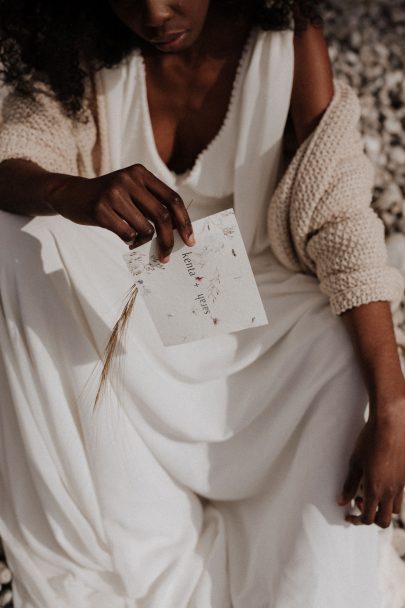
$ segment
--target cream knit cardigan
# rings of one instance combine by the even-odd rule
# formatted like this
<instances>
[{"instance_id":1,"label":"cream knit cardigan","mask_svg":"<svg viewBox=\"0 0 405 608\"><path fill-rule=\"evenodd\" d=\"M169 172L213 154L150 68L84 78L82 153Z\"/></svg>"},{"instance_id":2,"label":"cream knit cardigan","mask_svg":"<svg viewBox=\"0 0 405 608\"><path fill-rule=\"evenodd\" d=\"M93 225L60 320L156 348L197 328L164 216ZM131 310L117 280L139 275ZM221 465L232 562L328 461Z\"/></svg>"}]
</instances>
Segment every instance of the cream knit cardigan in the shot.
<instances>
[{"instance_id":1,"label":"cream knit cardigan","mask_svg":"<svg viewBox=\"0 0 405 608\"><path fill-rule=\"evenodd\" d=\"M398 271L388 266L383 224L370 206L373 181L373 168L364 153L362 140L357 129L360 107L356 94L347 84L335 79L333 98L316 129L301 145L293 157L269 202L268 219L268 231L274 254L284 266L294 271L315 274L320 282L320 289L329 297L333 313L339 314L355 306L378 300L387 301L399 300L403 291L403 279ZM11 94L5 99L3 107L3 122L0 132L0 161L12 158L21 158L33 161L49 171L92 178L110 171L108 136L105 107L98 73L93 83L87 86L86 122L71 121L63 112L60 105L43 85L39 88L35 101Z\"/></svg>"}]
</instances>

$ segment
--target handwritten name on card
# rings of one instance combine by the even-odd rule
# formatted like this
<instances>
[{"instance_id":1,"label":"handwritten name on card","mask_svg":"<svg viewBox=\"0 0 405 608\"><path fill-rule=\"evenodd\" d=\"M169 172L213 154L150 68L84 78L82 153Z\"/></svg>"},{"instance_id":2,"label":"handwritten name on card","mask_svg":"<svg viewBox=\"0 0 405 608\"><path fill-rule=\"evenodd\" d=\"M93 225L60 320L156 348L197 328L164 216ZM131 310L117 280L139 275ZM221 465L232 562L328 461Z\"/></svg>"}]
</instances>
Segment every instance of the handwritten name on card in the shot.
<instances>
[{"instance_id":1,"label":"handwritten name on card","mask_svg":"<svg viewBox=\"0 0 405 608\"><path fill-rule=\"evenodd\" d=\"M156 238L125 255L125 260L138 288L139 293L143 298L164 345L172 345L190 342L223 333L227 333L268 324L267 318L233 210L231 208L193 222L196 244L192 247L186 246L176 230L174 244L169 263L163 264L158 260Z\"/></svg>"}]
</instances>

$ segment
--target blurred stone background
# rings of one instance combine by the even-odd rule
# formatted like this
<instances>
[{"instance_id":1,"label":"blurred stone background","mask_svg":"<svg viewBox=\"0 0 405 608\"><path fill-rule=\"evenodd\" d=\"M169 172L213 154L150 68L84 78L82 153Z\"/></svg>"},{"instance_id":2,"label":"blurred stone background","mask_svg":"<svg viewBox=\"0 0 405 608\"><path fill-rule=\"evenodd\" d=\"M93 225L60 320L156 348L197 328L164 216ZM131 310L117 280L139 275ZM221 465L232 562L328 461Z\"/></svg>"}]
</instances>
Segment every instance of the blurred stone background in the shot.
<instances>
[{"instance_id":1,"label":"blurred stone background","mask_svg":"<svg viewBox=\"0 0 405 608\"><path fill-rule=\"evenodd\" d=\"M336 75L352 85L360 96L362 111L361 127L363 131L366 151L376 168L376 184L374 194L374 205L386 224L388 232L397 231L404 232L405 224L403 207L405 202L405 91L404 64L405 54L405 1L359 1L355 3L344 0L326 2L328 7L325 13L325 29L330 47L330 55Z\"/></svg>"},{"instance_id":2,"label":"blurred stone background","mask_svg":"<svg viewBox=\"0 0 405 608\"><path fill-rule=\"evenodd\" d=\"M391 262L405 274L405 81L404 73L405 55L405 0L327 0L324 4L324 26L335 76L343 79L354 87L360 98L362 110L361 129L364 137L365 149L376 169L373 206L386 225L387 243ZM396 604L386 608L405 608L405 564L391 556L390 566L384 574L388 586L392 587L398 583ZM11 575L6 565L0 548L0 606L11 606ZM392 542L397 554L405 558L405 505L402 517L395 518L392 533ZM405 308L403 303L394 313L398 341L405 353Z\"/></svg>"}]
</instances>

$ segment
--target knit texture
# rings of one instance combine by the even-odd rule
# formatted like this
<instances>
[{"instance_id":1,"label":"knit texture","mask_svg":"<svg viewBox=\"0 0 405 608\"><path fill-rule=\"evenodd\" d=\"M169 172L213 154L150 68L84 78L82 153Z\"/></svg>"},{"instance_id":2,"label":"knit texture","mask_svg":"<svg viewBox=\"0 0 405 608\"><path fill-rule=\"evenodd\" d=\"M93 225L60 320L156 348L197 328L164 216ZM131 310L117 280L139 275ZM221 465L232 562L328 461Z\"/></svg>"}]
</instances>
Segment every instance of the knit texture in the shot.
<instances>
[{"instance_id":1,"label":"knit texture","mask_svg":"<svg viewBox=\"0 0 405 608\"><path fill-rule=\"evenodd\" d=\"M361 112L357 96L348 85L334 79L334 97L316 129L301 145L295 154L270 201L268 215L268 231L274 254L284 266L294 271L315 274L320 282L320 288L330 299L332 311L337 315L352 307L378 300L391 301L400 299L403 291L403 281L399 272L388 266L383 224L369 205L372 197L373 169L364 153L362 140L356 126ZM96 73L95 81L87 85L86 118L81 122L70 120L49 90L42 84L33 100L11 93L5 100L3 106L3 123L0 130L0 161L17 158L33 161L48 171L88 177L94 177L110 171L107 118L100 78Z\"/></svg>"},{"instance_id":2,"label":"knit texture","mask_svg":"<svg viewBox=\"0 0 405 608\"><path fill-rule=\"evenodd\" d=\"M332 311L337 315L355 306L375 301L392 301L401 298L403 290L403 279L397 270L388 266L383 224L371 207L374 169L364 153L362 139L356 127L361 113L357 96L347 84L334 79L334 97L316 129L300 146L279 183L270 203L268 213L268 230L273 252L282 264L292 270L315 274L320 282L320 290L330 298Z\"/></svg>"},{"instance_id":3,"label":"knit texture","mask_svg":"<svg viewBox=\"0 0 405 608\"><path fill-rule=\"evenodd\" d=\"M87 89L88 95L87 110L84 114L82 121L74 121L65 114L61 105L46 85L42 84L37 87L34 100L11 92L4 100L2 110L2 122L0 134L0 161L8 159L25 159L36 163L47 171L87 177L95 177L98 173L96 168L99 155L97 148L97 133L92 100L94 96L89 94L91 89L89 83ZM89 109L92 102L92 110Z\"/></svg>"}]
</instances>

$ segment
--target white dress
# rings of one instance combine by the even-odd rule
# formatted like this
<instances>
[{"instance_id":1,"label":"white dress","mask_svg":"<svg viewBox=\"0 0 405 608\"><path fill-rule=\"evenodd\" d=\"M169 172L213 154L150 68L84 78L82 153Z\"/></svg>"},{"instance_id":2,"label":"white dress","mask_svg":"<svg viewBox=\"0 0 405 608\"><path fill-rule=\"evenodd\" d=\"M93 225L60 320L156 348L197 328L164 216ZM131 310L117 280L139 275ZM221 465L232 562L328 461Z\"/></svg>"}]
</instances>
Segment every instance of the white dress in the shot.
<instances>
[{"instance_id":1,"label":"white dress","mask_svg":"<svg viewBox=\"0 0 405 608\"><path fill-rule=\"evenodd\" d=\"M266 235L266 206L277 179L281 140L289 103L293 69L292 32L266 33L253 30L241 59L226 119L217 137L197 159L192 170L179 177L168 170L157 153L148 112L143 59L136 52L117 69L102 71L110 130L111 158L115 169L139 161L183 196L193 220L234 205L270 324L179 346L164 347L139 296L106 395L93 413L92 406L103 349L132 281L121 256L128 249L115 235L102 229L83 227L58 217L31 219L0 213L0 334L2 353L0 360L0 531L14 576L15 608L382 608L383 600L378 577L379 544L377 526L354 527L344 522L345 510L336 505L354 442L364 422L366 392L342 321L333 316L315 278L286 270L273 258ZM260 111L260 103L272 109L266 137L267 194L261 200L244 180L235 186L235 176L244 140L249 134L241 120L242 113ZM246 89L254 106L246 105Z\"/></svg>"}]
</instances>

